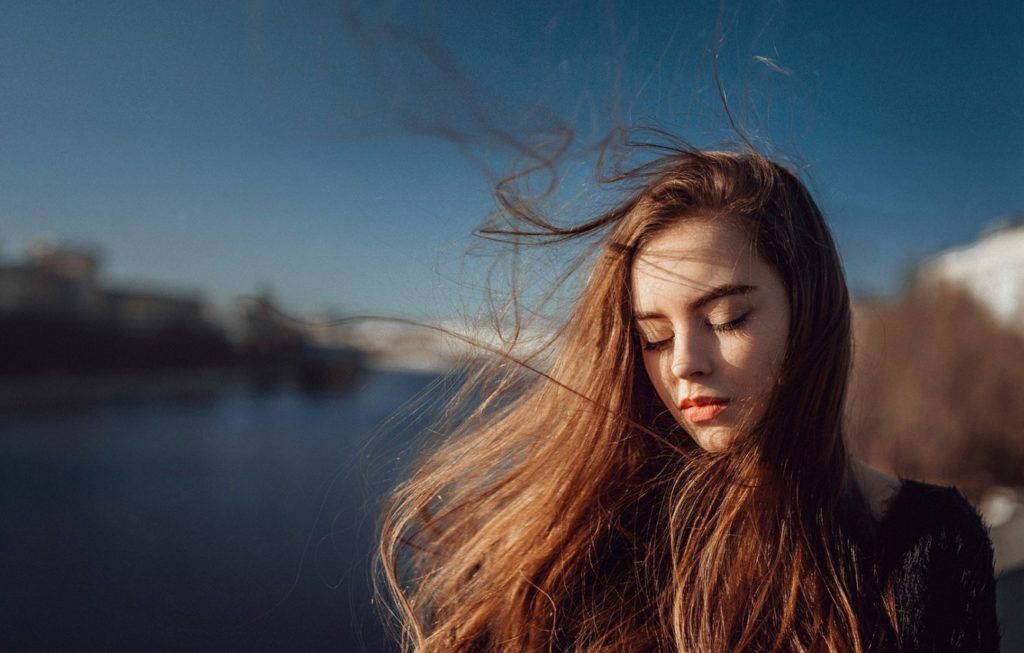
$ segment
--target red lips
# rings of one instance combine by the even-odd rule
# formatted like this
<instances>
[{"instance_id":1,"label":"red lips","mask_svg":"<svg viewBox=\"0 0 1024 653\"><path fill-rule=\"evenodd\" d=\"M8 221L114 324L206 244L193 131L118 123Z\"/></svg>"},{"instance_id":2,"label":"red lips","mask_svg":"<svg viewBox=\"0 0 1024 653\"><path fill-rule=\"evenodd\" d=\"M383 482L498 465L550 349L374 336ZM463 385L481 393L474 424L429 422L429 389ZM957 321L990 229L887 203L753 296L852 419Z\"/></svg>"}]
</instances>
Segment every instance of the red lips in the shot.
<instances>
[{"instance_id":1,"label":"red lips","mask_svg":"<svg viewBox=\"0 0 1024 653\"><path fill-rule=\"evenodd\" d=\"M716 417L727 408L729 400L724 398L704 396L697 396L695 397L687 397L680 402L680 408L687 420L691 422L699 422L708 421Z\"/></svg>"}]
</instances>

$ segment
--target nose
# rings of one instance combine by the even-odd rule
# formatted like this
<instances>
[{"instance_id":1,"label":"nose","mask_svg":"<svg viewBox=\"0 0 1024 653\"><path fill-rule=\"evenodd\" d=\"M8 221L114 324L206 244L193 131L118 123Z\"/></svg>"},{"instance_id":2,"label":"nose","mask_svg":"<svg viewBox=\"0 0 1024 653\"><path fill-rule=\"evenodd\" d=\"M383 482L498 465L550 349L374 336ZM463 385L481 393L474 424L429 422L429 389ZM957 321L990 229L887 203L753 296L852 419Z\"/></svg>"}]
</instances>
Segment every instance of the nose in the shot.
<instances>
[{"instance_id":1,"label":"nose","mask_svg":"<svg viewBox=\"0 0 1024 653\"><path fill-rule=\"evenodd\" d=\"M703 343L699 335L678 333L674 336L672 353L671 370L674 377L682 380L712 374L712 359L710 349L707 343Z\"/></svg>"}]
</instances>

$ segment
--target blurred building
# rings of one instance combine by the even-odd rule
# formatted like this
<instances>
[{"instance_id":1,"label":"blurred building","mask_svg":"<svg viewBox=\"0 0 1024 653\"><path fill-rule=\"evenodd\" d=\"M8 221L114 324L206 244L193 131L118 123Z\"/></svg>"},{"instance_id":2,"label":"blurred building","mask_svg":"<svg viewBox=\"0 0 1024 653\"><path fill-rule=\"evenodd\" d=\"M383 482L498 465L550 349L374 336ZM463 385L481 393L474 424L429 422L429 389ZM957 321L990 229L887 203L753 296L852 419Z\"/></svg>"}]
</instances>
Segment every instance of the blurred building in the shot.
<instances>
[{"instance_id":1,"label":"blurred building","mask_svg":"<svg viewBox=\"0 0 1024 653\"><path fill-rule=\"evenodd\" d=\"M90 322L112 323L130 332L155 330L169 324L180 325L208 326L203 304L199 297L191 294L159 292L140 289L111 289L100 285L99 276L102 265L102 255L94 248L59 246L48 243L36 243L27 250L24 261L17 263L0 263L0 315L30 315L61 318Z\"/></svg>"},{"instance_id":2,"label":"blurred building","mask_svg":"<svg viewBox=\"0 0 1024 653\"><path fill-rule=\"evenodd\" d=\"M156 330L167 324L184 325L205 323L203 305L198 297L187 295L180 296L135 290L108 290L104 292L107 316L126 330L135 332Z\"/></svg>"},{"instance_id":3,"label":"blurred building","mask_svg":"<svg viewBox=\"0 0 1024 653\"><path fill-rule=\"evenodd\" d=\"M29 248L20 262L0 262L0 379L44 379L40 397L52 397L50 379L75 374L101 374L224 368L234 364L238 357L219 326L209 319L204 302L195 294L131 287L109 288L101 280L102 256L97 249L40 243ZM6 392L16 401L28 391L21 385L18 390Z\"/></svg>"},{"instance_id":4,"label":"blurred building","mask_svg":"<svg viewBox=\"0 0 1024 653\"><path fill-rule=\"evenodd\" d=\"M0 264L0 312L9 314L26 313L53 315L71 315L81 318L96 319L104 316L106 300L97 282L97 274L100 264L100 257L97 251L81 248L60 248L45 244L37 244L28 249L25 262L13 264Z\"/></svg>"},{"instance_id":5,"label":"blurred building","mask_svg":"<svg viewBox=\"0 0 1024 653\"><path fill-rule=\"evenodd\" d=\"M1024 214L995 223L984 231L978 240L966 246L942 252L923 263L917 275L918 281L924 283L945 283L963 286L1002 323L1017 329L1024 329Z\"/></svg>"}]
</instances>

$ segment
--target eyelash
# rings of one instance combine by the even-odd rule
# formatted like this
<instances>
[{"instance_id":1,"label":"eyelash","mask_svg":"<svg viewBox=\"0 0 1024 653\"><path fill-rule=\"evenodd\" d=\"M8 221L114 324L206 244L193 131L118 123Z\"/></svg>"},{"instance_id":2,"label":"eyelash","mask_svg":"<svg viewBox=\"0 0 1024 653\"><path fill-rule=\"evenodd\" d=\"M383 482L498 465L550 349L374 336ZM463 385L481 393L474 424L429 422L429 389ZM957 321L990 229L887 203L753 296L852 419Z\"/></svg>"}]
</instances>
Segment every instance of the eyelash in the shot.
<instances>
[{"instance_id":1,"label":"eyelash","mask_svg":"<svg viewBox=\"0 0 1024 653\"><path fill-rule=\"evenodd\" d=\"M709 328L716 333L722 333L735 330L742 326L746 322L749 312L741 315L737 318L729 322L717 325L713 324L708 324Z\"/></svg>"},{"instance_id":2,"label":"eyelash","mask_svg":"<svg viewBox=\"0 0 1024 653\"><path fill-rule=\"evenodd\" d=\"M738 329L744 325L750 313L748 312L731 321L721 324L717 324L705 323L705 326L715 333L727 333ZM659 351L665 348L671 340L671 337L663 340L652 342L642 341L641 345L643 351Z\"/></svg>"}]
</instances>

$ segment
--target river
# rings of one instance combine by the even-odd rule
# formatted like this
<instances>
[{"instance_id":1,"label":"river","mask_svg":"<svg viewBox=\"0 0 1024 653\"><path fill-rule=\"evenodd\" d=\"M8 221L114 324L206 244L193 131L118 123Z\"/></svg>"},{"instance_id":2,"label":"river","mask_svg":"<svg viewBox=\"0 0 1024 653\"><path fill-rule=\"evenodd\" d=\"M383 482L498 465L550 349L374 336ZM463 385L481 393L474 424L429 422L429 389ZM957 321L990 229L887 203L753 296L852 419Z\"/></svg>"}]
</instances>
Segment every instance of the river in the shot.
<instances>
[{"instance_id":1,"label":"river","mask_svg":"<svg viewBox=\"0 0 1024 653\"><path fill-rule=\"evenodd\" d=\"M289 650L388 651L372 600L369 565L380 495L391 485L408 449L431 416L431 406L385 423L405 403L426 389L435 376L399 373L368 373L350 393L318 396L280 390L261 394L238 388L206 400L126 402L62 410L5 415L0 425L0 557L4 563L0 592L0 640L3 650Z\"/></svg>"}]
</instances>

